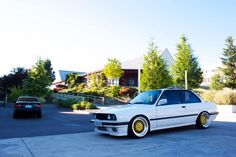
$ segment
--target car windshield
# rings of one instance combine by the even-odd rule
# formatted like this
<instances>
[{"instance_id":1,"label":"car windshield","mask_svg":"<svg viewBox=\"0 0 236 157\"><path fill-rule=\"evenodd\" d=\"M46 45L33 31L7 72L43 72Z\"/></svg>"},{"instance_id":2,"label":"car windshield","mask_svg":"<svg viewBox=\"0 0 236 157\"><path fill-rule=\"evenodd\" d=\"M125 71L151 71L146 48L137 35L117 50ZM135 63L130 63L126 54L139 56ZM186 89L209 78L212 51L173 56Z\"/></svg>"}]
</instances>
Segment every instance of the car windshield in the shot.
<instances>
[{"instance_id":1,"label":"car windshield","mask_svg":"<svg viewBox=\"0 0 236 157\"><path fill-rule=\"evenodd\" d=\"M148 91L141 93L133 99L130 103L131 104L145 104L150 105L154 104L160 95L161 94L161 90L155 90L151 91Z\"/></svg>"},{"instance_id":2,"label":"car windshield","mask_svg":"<svg viewBox=\"0 0 236 157\"><path fill-rule=\"evenodd\" d=\"M22 101L33 102L38 102L38 100L39 99L35 98L26 97L28 98L25 97L21 97L23 98L19 98L18 101Z\"/></svg>"}]
</instances>

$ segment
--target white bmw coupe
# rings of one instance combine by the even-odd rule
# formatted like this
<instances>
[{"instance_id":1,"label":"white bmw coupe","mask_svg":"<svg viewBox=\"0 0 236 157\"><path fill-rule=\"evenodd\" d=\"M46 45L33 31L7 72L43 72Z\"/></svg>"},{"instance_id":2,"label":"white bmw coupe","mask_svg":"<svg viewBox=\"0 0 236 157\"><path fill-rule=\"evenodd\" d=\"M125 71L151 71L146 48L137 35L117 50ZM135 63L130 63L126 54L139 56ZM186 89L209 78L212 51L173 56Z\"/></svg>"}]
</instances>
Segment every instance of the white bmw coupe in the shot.
<instances>
[{"instance_id":1,"label":"white bmw coupe","mask_svg":"<svg viewBox=\"0 0 236 157\"><path fill-rule=\"evenodd\" d=\"M204 102L198 95L193 92L189 90L171 88L166 89L154 90L144 92L140 94L132 100L129 104L103 110L97 112L93 114L93 118L91 121L95 128L95 132L113 135L116 136L125 136L129 135L135 137L144 137L147 133L151 131L169 128L191 125L196 125L197 128L208 128L212 120L214 120L218 114L217 109L215 104L210 102Z\"/></svg>"}]
</instances>

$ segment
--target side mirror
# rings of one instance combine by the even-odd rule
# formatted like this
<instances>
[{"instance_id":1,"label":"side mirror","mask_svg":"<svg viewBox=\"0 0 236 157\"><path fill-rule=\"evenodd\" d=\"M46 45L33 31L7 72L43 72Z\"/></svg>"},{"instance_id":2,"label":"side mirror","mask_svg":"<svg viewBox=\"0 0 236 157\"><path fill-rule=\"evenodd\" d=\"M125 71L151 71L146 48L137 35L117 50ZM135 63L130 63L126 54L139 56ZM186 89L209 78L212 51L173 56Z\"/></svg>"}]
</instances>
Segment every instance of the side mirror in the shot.
<instances>
[{"instance_id":1,"label":"side mirror","mask_svg":"<svg viewBox=\"0 0 236 157\"><path fill-rule=\"evenodd\" d=\"M160 99L158 103L158 105L162 105L167 104L167 99Z\"/></svg>"}]
</instances>

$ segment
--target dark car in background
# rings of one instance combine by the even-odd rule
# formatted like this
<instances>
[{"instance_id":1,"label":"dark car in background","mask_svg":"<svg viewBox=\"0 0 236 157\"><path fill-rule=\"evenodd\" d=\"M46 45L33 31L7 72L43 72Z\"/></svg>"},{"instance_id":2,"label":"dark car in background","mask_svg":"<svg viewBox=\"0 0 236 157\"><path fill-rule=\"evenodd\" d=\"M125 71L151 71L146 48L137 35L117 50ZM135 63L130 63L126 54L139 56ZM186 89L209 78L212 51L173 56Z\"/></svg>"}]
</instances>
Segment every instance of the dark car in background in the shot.
<instances>
[{"instance_id":1,"label":"dark car in background","mask_svg":"<svg viewBox=\"0 0 236 157\"><path fill-rule=\"evenodd\" d=\"M27 96L20 96L17 100L14 106L14 109L13 118L18 118L24 114L29 113L31 113L37 115L38 118L41 118L42 114L41 107L42 109L42 106L38 98L37 97Z\"/></svg>"}]
</instances>

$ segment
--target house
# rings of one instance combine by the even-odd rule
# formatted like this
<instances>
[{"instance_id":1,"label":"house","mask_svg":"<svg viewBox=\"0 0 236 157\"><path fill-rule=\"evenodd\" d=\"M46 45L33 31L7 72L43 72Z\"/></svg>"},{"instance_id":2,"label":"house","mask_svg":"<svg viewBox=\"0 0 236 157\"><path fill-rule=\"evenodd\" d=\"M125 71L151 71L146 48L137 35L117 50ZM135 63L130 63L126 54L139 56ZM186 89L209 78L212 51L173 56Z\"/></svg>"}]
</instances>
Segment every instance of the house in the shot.
<instances>
[{"instance_id":1,"label":"house","mask_svg":"<svg viewBox=\"0 0 236 157\"><path fill-rule=\"evenodd\" d=\"M57 81L53 83L51 83L53 84L49 87L55 91L59 91L62 90L62 89L67 87L66 83L65 82L67 75L70 74L76 73L79 74L79 75L84 82L86 82L85 78L84 76L88 73L82 72L73 71L63 70L59 70L60 81Z\"/></svg>"},{"instance_id":2,"label":"house","mask_svg":"<svg viewBox=\"0 0 236 157\"><path fill-rule=\"evenodd\" d=\"M123 75L119 80L119 85L124 86L133 86L137 87L138 85L138 69L142 70L142 66L144 62L144 58L143 56L141 57L135 58L131 60L126 61L122 63L122 69L124 70L124 74ZM171 54L168 49L164 49L166 50L160 51L161 56L164 60L166 63L168 69L169 71L171 66L174 62L174 60Z\"/></svg>"},{"instance_id":3,"label":"house","mask_svg":"<svg viewBox=\"0 0 236 157\"><path fill-rule=\"evenodd\" d=\"M145 57L141 56L121 63L122 69L124 72L123 76L122 77L118 79L114 79L110 80L111 79L106 80L108 85L115 85L126 86L130 86L137 87L138 85L138 71L139 69L142 70L142 66L144 62L144 58ZM168 69L170 70L171 65L173 64L174 60L171 54L168 49L164 49L166 50L160 51L161 56L164 60L166 63ZM90 85L90 78L89 78L91 75L96 73L98 74L103 70L98 70L91 73L89 73L85 76L87 80L87 84Z\"/></svg>"},{"instance_id":4,"label":"house","mask_svg":"<svg viewBox=\"0 0 236 157\"><path fill-rule=\"evenodd\" d=\"M71 71L63 70L59 70L59 73L61 81L65 81L68 74L76 73L80 75L78 76L84 76L88 73L83 72Z\"/></svg>"}]
</instances>

